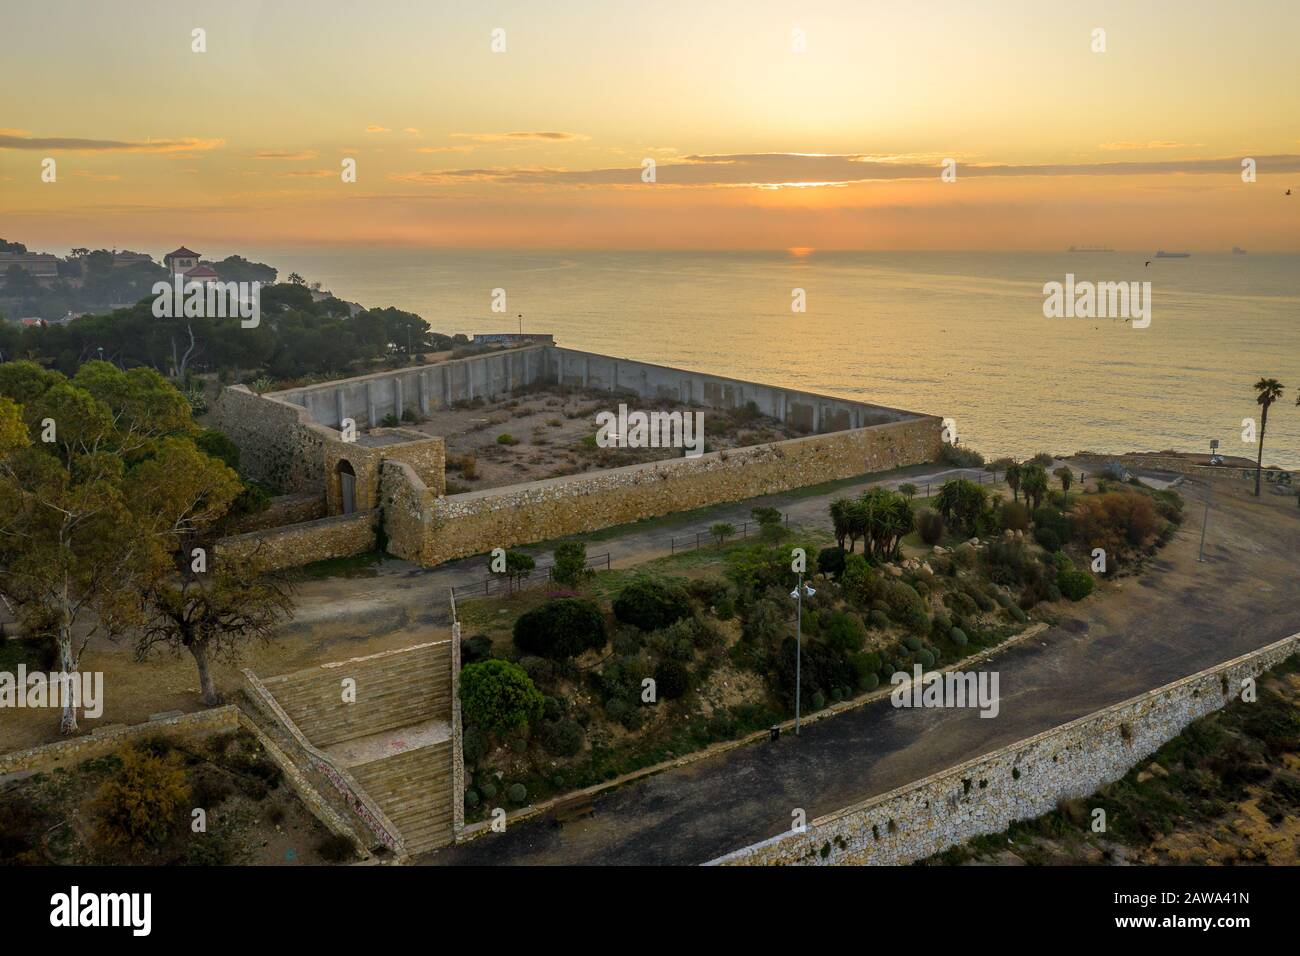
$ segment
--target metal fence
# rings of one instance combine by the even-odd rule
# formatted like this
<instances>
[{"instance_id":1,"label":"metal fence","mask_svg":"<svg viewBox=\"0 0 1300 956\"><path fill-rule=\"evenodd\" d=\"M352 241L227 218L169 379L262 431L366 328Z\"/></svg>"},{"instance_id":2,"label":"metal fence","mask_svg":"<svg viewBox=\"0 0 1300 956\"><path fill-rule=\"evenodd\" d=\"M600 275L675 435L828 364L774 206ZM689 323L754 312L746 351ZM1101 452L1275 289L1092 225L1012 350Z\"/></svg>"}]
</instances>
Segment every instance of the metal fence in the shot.
<instances>
[{"instance_id":1,"label":"metal fence","mask_svg":"<svg viewBox=\"0 0 1300 956\"><path fill-rule=\"evenodd\" d=\"M528 573L513 581L505 574L489 574L483 581L470 584L454 586L450 588L453 603L457 597L481 597L512 593L532 587L542 586L553 581L553 571L555 566L553 562L545 565L537 565ZM602 569L607 570L611 569L611 554L605 554L588 557L586 567L591 570Z\"/></svg>"},{"instance_id":2,"label":"metal fence","mask_svg":"<svg viewBox=\"0 0 1300 956\"><path fill-rule=\"evenodd\" d=\"M675 554L677 550L686 551L693 550L700 547L704 544L715 543L717 536L713 534L711 529L697 532L681 537L670 537L670 553ZM762 524L754 521L744 521L738 529L733 525L733 532L728 537L748 538L748 530L752 527L761 532ZM782 524L788 525L788 514L781 513ZM728 522L716 522L722 524Z\"/></svg>"}]
</instances>

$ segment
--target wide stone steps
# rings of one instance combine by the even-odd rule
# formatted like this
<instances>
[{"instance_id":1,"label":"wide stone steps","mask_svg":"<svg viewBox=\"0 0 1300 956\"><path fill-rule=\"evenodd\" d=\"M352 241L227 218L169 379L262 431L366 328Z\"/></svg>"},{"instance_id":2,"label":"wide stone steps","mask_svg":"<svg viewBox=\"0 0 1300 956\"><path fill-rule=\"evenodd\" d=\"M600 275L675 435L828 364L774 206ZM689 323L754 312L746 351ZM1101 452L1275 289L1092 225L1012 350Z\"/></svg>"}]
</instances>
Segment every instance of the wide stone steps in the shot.
<instances>
[{"instance_id":1,"label":"wide stone steps","mask_svg":"<svg viewBox=\"0 0 1300 956\"><path fill-rule=\"evenodd\" d=\"M320 747L434 719L451 719L450 645L436 645L417 654L375 658L328 669L314 668L265 682L280 705L314 745ZM344 678L355 680L355 703L346 703L342 700Z\"/></svg>"},{"instance_id":2,"label":"wide stone steps","mask_svg":"<svg viewBox=\"0 0 1300 956\"><path fill-rule=\"evenodd\" d=\"M453 829L452 756L451 741L443 742L352 767L350 772L370 798L374 800L398 829L409 853L418 853L451 843Z\"/></svg>"}]
</instances>

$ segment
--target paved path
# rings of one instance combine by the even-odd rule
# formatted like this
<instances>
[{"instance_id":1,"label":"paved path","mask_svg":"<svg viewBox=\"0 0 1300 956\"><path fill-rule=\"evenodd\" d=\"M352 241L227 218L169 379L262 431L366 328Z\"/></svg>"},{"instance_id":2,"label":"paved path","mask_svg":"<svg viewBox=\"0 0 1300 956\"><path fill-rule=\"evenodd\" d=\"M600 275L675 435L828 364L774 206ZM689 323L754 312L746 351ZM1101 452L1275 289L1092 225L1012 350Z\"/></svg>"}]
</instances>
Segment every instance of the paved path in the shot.
<instances>
[{"instance_id":1,"label":"paved path","mask_svg":"<svg viewBox=\"0 0 1300 956\"><path fill-rule=\"evenodd\" d=\"M306 581L297 590L295 620L282 631L288 636L308 634L325 623L335 627L343 619L355 628L356 638L422 626L449 626L448 588L482 583L487 574L485 558L478 556L428 568L392 558L358 575ZM609 552L614 567L630 566L672 553L674 537L678 548L697 531L706 532L710 524L724 520L737 526L750 519L750 510L762 503L787 512L790 525L830 527L827 506L836 498L854 495L876 483L891 487L910 481L924 491L927 481L935 487L954 476L991 482L991 474L978 469L932 469L886 480L851 483L821 495L771 495L734 504L716 506L703 515L682 516L675 520L657 519L597 533L597 540L588 542L589 556ZM550 553L523 546L521 550L549 563Z\"/></svg>"},{"instance_id":2,"label":"paved path","mask_svg":"<svg viewBox=\"0 0 1300 956\"><path fill-rule=\"evenodd\" d=\"M1106 591L1065 610L1060 623L1035 639L1008 649L987 665L1000 671L1002 705L998 718L981 719L975 711L896 710L885 700L806 727L802 738L759 743L634 783L598 799L596 816L556 829L541 819L428 855L422 862L437 864L697 864L789 829L792 809L803 808L811 819L1003 746L1300 631L1300 605L1295 560L1300 550L1300 515L1292 498L1249 498L1237 484L1216 484L1205 563L1196 560L1204 485L1191 481L1181 489L1188 499L1186 524L1144 575L1105 587Z\"/></svg>"}]
</instances>

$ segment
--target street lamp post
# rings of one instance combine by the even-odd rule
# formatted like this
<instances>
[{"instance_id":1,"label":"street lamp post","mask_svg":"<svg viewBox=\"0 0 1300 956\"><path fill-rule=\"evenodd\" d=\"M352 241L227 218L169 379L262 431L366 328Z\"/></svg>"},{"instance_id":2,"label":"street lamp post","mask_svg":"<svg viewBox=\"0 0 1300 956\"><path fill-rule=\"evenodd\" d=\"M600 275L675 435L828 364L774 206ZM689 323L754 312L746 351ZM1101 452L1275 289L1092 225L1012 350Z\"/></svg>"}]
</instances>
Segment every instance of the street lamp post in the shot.
<instances>
[{"instance_id":1,"label":"street lamp post","mask_svg":"<svg viewBox=\"0 0 1300 956\"><path fill-rule=\"evenodd\" d=\"M1204 563L1204 548L1210 501L1212 493L1212 476L1206 475L1206 499L1199 553L1198 558L1198 563ZM1217 455L1217 450L1220 442L1216 439L1210 441L1211 453L1211 463Z\"/></svg>"},{"instance_id":2,"label":"street lamp post","mask_svg":"<svg viewBox=\"0 0 1300 956\"><path fill-rule=\"evenodd\" d=\"M798 582L795 590L790 593L791 598L796 601L796 699L795 732L796 736L800 734L801 720L801 617L802 599L805 595L811 597L816 593L814 589L803 583L801 571L798 576Z\"/></svg>"}]
</instances>

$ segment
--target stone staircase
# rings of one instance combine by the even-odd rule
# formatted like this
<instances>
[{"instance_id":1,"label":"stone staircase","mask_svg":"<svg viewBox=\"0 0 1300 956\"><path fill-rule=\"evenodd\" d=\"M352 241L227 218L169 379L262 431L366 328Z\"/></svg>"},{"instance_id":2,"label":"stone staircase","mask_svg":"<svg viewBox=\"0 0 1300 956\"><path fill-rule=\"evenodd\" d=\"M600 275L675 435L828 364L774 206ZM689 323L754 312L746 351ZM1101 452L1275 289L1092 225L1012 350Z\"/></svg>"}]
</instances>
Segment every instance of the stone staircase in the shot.
<instances>
[{"instance_id":1,"label":"stone staircase","mask_svg":"<svg viewBox=\"0 0 1300 956\"><path fill-rule=\"evenodd\" d=\"M351 767L350 772L361 786L399 830L410 854L417 854L449 844L453 838L453 798L452 745L450 739L438 743Z\"/></svg>"},{"instance_id":2,"label":"stone staircase","mask_svg":"<svg viewBox=\"0 0 1300 956\"><path fill-rule=\"evenodd\" d=\"M264 684L313 745L323 748L338 742L415 724L434 717L450 722L451 704L451 649L448 641L399 652L318 667L264 680ZM343 703L343 679L355 680L355 703Z\"/></svg>"},{"instance_id":3,"label":"stone staircase","mask_svg":"<svg viewBox=\"0 0 1300 956\"><path fill-rule=\"evenodd\" d=\"M315 667L263 680L262 685L299 733L335 767L344 770L398 831L409 855L450 844L454 838L453 809L455 798L453 741L450 737L452 718L451 642L443 641ZM355 680L355 702L343 701L344 680Z\"/></svg>"}]
</instances>

